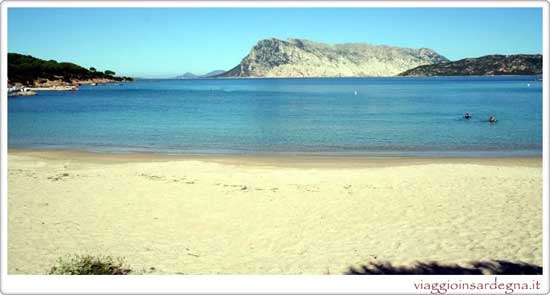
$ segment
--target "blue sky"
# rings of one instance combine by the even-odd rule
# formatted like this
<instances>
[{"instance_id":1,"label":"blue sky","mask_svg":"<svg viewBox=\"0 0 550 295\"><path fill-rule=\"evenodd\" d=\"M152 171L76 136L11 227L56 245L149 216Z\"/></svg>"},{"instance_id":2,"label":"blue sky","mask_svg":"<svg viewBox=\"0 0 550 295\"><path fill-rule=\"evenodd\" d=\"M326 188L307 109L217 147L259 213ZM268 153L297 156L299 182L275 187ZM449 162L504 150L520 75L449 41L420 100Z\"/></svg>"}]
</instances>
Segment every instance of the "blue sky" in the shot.
<instances>
[{"instance_id":1,"label":"blue sky","mask_svg":"<svg viewBox=\"0 0 550 295\"><path fill-rule=\"evenodd\" d=\"M332 8L215 8L47 8L8 8L8 51L29 54L39 58L73 62L86 67L94 66L99 70L111 69L119 74L140 77L168 77L188 72L200 74L219 69L227 70L238 64L258 40L273 37L282 39L293 38L302 38L329 43L363 42L416 48L428 47L453 60L490 54L542 53L542 8L483 8L479 9L435 8L356 8L352 9Z\"/></svg>"}]
</instances>

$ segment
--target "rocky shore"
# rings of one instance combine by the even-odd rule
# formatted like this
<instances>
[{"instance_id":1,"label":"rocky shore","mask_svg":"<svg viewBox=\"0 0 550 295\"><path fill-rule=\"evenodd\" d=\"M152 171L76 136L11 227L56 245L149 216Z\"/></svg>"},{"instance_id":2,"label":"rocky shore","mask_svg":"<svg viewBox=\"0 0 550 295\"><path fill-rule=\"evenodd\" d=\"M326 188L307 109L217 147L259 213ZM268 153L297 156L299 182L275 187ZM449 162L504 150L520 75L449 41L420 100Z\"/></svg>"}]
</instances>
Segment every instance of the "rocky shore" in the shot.
<instances>
[{"instance_id":1,"label":"rocky shore","mask_svg":"<svg viewBox=\"0 0 550 295\"><path fill-rule=\"evenodd\" d=\"M128 81L128 80L119 81L111 79L101 78L95 78L91 79L81 80L76 80L69 82L61 80L52 80L42 79L34 81L31 86L27 86L20 83L8 84L8 97L23 96L32 96L37 94L37 91L78 91L80 85L93 85L93 86L102 84L117 83Z\"/></svg>"},{"instance_id":2,"label":"rocky shore","mask_svg":"<svg viewBox=\"0 0 550 295\"><path fill-rule=\"evenodd\" d=\"M62 89L65 87L77 87L83 85L93 85L113 83L119 83L128 81L129 80L118 81L118 80L103 78L93 78L91 79L77 80L73 80L69 82L61 79L56 80L44 79L38 79L34 81L31 85L25 85L21 83L17 83L9 84L8 87L14 87L21 88L26 87L33 88L59 88L56 90L72 90L74 89ZM53 89L51 90L55 90L57 89Z\"/></svg>"},{"instance_id":3,"label":"rocky shore","mask_svg":"<svg viewBox=\"0 0 550 295\"><path fill-rule=\"evenodd\" d=\"M10 97L23 96L33 96L37 94L35 91L28 90L26 91L18 91L8 92L8 96Z\"/></svg>"}]
</instances>

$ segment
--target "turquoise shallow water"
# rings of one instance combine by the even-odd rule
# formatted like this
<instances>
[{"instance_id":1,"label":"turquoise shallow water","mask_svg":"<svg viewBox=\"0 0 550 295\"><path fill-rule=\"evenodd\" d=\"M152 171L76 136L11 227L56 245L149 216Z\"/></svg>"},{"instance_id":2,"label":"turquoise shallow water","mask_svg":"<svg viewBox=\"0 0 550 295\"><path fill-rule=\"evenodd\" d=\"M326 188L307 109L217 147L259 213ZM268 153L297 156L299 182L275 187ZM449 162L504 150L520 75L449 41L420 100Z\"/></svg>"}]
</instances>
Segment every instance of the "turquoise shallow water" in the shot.
<instances>
[{"instance_id":1,"label":"turquoise shallow water","mask_svg":"<svg viewBox=\"0 0 550 295\"><path fill-rule=\"evenodd\" d=\"M169 153L314 153L445 156L449 155L472 156L540 156L542 152L542 83L534 77L463 77L411 78L396 78L273 79L140 80L121 85L84 86L77 92L40 92L38 96L8 98L8 148L81 150L117 152L143 151ZM485 121L492 114L499 120L494 126ZM473 113L473 119L467 121L461 118L465 112Z\"/></svg>"}]
</instances>

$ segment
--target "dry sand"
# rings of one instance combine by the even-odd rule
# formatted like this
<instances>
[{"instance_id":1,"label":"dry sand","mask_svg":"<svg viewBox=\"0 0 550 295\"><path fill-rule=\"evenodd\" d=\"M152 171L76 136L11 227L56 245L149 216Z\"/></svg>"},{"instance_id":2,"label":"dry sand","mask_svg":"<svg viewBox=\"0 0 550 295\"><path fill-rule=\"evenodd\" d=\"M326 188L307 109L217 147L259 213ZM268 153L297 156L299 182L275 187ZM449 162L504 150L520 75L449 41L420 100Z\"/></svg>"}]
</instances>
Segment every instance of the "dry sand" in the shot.
<instances>
[{"instance_id":1,"label":"dry sand","mask_svg":"<svg viewBox=\"0 0 550 295\"><path fill-rule=\"evenodd\" d=\"M133 270L175 274L341 274L350 268L379 260L401 265L421 261L462 264L474 260L502 259L542 265L542 160L538 158L480 159L448 159L279 156L197 156L177 157L146 154L117 155L44 151L36 152L10 150L8 185L8 270L10 274L46 274L59 256L70 254L83 254L121 256Z\"/></svg>"}]
</instances>

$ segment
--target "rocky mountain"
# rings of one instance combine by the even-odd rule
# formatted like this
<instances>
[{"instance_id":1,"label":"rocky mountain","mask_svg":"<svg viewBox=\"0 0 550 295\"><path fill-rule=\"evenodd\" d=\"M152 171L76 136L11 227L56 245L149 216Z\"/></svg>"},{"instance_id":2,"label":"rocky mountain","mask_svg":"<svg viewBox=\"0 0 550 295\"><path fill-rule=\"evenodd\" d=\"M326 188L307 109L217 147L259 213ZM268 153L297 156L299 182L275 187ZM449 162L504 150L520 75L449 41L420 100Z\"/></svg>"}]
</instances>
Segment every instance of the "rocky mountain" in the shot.
<instances>
[{"instance_id":1,"label":"rocky mountain","mask_svg":"<svg viewBox=\"0 0 550 295\"><path fill-rule=\"evenodd\" d=\"M449 61L444 57L430 49L424 48L416 49L395 47L383 45L374 45L363 43L354 43L330 45L302 39L289 39L285 41L273 38L259 41L244 58L238 66L216 77L345 77L368 76L393 76L420 65L435 64Z\"/></svg>"},{"instance_id":2,"label":"rocky mountain","mask_svg":"<svg viewBox=\"0 0 550 295\"><path fill-rule=\"evenodd\" d=\"M400 74L400 76L449 76L486 75L538 75L542 74L542 55L528 55L522 54L520 55L489 55L477 58L468 58L452 62L443 63L428 65L423 65L406 71Z\"/></svg>"}]
</instances>

